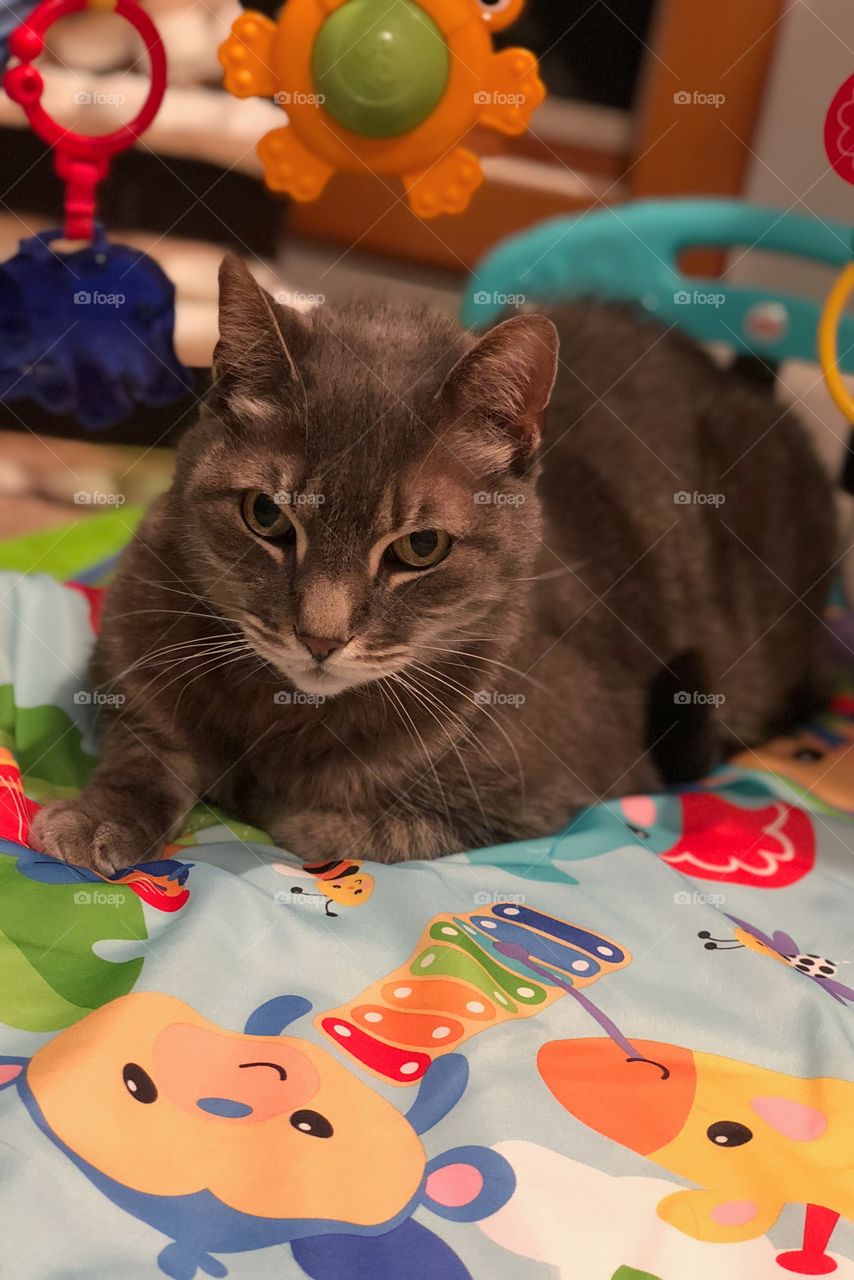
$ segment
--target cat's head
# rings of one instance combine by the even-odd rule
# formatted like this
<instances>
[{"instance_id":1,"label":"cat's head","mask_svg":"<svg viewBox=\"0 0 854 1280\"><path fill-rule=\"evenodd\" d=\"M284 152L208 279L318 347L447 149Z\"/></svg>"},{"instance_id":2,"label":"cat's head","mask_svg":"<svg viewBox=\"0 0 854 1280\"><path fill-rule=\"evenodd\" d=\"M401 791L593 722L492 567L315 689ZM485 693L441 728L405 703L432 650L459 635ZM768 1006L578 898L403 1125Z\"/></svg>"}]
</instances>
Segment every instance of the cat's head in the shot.
<instances>
[{"instance_id":1,"label":"cat's head","mask_svg":"<svg viewBox=\"0 0 854 1280\"><path fill-rule=\"evenodd\" d=\"M276 303L231 256L220 273L220 338L214 358L214 383L198 423L181 446L170 515L181 523L180 548L193 583L222 616L237 622L250 644L300 690L329 696L440 656L443 649L469 650L482 637L513 638L541 531L535 487L542 422L556 370L557 336L552 323L540 316L515 316L476 341L449 318L418 309L369 304L317 309L305 316Z\"/></svg>"}]
</instances>

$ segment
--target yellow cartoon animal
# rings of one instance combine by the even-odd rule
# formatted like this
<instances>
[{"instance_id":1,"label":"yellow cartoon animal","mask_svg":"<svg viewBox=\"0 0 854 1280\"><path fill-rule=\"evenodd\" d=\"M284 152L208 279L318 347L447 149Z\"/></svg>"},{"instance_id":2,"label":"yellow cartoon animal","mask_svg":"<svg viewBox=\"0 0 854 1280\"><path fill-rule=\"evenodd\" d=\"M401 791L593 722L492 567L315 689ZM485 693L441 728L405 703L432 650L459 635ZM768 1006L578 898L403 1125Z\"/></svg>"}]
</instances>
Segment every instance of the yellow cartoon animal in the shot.
<instances>
[{"instance_id":1,"label":"yellow cartoon animal","mask_svg":"<svg viewBox=\"0 0 854 1280\"><path fill-rule=\"evenodd\" d=\"M137 992L97 1009L38 1049L31 1059L0 1057L0 1090L13 1086L39 1129L113 1202L167 1236L158 1264L169 1278L227 1275L216 1255L289 1243L299 1265L312 1276L343 1232L371 1280L398 1280L416 1248L436 1276L454 1255L434 1233L410 1221L416 1208L467 1222L492 1214L508 1200L515 1181L505 1160L487 1148L470 1145L441 1152L429 1161L420 1137L451 1112L463 1094L469 1073L464 1058L454 1054L434 1065L405 1114L313 1041L279 1033L311 1008L309 1001L293 996L276 997L252 1012L242 1033L216 1026L179 999L153 992ZM329 1263L322 1272L325 1280L356 1273Z\"/></svg>"},{"instance_id":2,"label":"yellow cartoon animal","mask_svg":"<svg viewBox=\"0 0 854 1280\"><path fill-rule=\"evenodd\" d=\"M344 858L317 862L307 862L298 867L284 863L273 863L273 870L285 877L305 877L314 881L320 893L308 891L299 885L291 887L290 894L300 899L315 898L325 902L325 915L335 917L337 913L331 909L331 904L347 907L357 907L363 905L372 894L374 887L374 877L364 869L361 861Z\"/></svg>"},{"instance_id":3,"label":"yellow cartoon animal","mask_svg":"<svg viewBox=\"0 0 854 1280\"><path fill-rule=\"evenodd\" d=\"M808 1207L804 1248L778 1257L781 1266L805 1274L823 1274L836 1268L824 1249L839 1215L854 1220L854 1083L829 1077L801 1078L730 1059L663 1043L635 1041L638 1051L668 1067L667 1079L642 1063L631 1063L609 1038L546 1043L538 1055L538 1068L552 1094L569 1113L598 1132L651 1159L664 1168L700 1186L700 1190L680 1190L662 1200L657 1211L664 1221L693 1237L707 1242L730 1243L753 1239L769 1229L787 1203L805 1203Z\"/></svg>"}]
</instances>

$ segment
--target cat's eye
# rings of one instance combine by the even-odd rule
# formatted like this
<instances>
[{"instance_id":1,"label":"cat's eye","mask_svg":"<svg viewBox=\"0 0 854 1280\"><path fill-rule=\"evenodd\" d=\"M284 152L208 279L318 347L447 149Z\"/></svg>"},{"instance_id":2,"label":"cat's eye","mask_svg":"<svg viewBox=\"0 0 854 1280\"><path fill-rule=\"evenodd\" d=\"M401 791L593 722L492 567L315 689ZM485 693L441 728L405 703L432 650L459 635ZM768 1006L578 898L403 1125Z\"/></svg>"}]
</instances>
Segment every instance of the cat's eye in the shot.
<instances>
[{"instance_id":1,"label":"cat's eye","mask_svg":"<svg viewBox=\"0 0 854 1280\"><path fill-rule=\"evenodd\" d=\"M385 560L390 567L417 570L425 569L437 564L446 556L451 546L451 536L443 530L429 529L414 532L397 538L388 548L385 553Z\"/></svg>"},{"instance_id":2,"label":"cat's eye","mask_svg":"<svg viewBox=\"0 0 854 1280\"><path fill-rule=\"evenodd\" d=\"M269 539L286 537L295 538L295 529L286 512L278 505L273 497L260 491L252 490L244 494L241 505L242 515L249 528L258 535Z\"/></svg>"}]
</instances>

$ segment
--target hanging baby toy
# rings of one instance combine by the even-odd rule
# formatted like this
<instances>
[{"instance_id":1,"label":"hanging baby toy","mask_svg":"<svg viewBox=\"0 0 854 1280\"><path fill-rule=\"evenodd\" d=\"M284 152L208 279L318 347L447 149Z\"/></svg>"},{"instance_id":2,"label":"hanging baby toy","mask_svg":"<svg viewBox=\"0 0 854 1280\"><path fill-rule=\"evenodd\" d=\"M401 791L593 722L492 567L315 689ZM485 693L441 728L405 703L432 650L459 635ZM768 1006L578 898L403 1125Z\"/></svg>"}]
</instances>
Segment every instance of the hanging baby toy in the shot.
<instances>
[{"instance_id":1,"label":"hanging baby toy","mask_svg":"<svg viewBox=\"0 0 854 1280\"><path fill-rule=\"evenodd\" d=\"M317 198L335 170L400 176L412 211L424 218L464 211L483 178L477 155L458 143L476 123L509 134L521 134L545 95L534 54L518 47L494 53L490 33L507 27L521 14L522 0L287 0L275 23L260 12L247 11L236 20L220 51L227 90L238 97L262 96L274 99L287 113L289 123L263 136L258 147L268 187L304 202Z\"/></svg>"},{"instance_id":2,"label":"hanging baby toy","mask_svg":"<svg viewBox=\"0 0 854 1280\"><path fill-rule=\"evenodd\" d=\"M166 86L166 60L161 40L149 16L132 0L42 0L10 37L10 53L17 64L6 71L2 84L11 99L22 107L34 132L53 149L56 173L65 185L65 218L62 230L48 231L20 243L17 255L0 266L0 400L32 399L50 413L72 413L89 429L107 428L125 418L136 403L161 406L182 398L193 383L192 373L179 362L173 348L174 288L159 266L137 249L109 243L102 228L94 221L97 185L107 176L112 156L132 145L154 119ZM135 119L104 136L86 136L64 128L42 108L43 78L32 63L45 49L45 32L56 20L94 5L116 12L136 29L147 48L151 73L150 92Z\"/></svg>"}]
</instances>

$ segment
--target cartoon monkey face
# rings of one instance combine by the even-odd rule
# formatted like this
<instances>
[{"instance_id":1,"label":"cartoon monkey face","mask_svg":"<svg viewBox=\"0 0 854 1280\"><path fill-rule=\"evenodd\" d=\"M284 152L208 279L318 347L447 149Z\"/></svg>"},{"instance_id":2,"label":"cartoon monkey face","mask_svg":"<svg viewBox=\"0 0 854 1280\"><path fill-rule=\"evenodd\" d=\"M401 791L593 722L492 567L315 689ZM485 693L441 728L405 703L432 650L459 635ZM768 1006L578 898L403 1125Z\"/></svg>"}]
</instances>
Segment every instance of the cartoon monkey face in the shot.
<instances>
[{"instance_id":1,"label":"cartoon monkey face","mask_svg":"<svg viewBox=\"0 0 854 1280\"><path fill-rule=\"evenodd\" d=\"M414 1197L425 1171L425 1154L417 1136L402 1114L313 1043L295 1038L231 1033L207 1021L182 1001L159 993L133 993L95 1011L37 1050L26 1071L30 1089L52 1131L72 1152L105 1175L139 1192L165 1196L187 1195L207 1189L232 1209L266 1218L333 1219L368 1227L393 1219Z\"/></svg>"}]
</instances>

